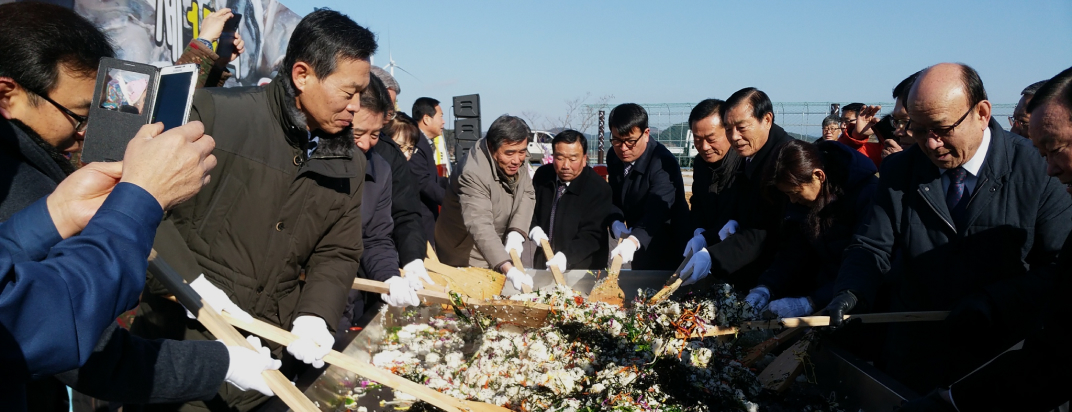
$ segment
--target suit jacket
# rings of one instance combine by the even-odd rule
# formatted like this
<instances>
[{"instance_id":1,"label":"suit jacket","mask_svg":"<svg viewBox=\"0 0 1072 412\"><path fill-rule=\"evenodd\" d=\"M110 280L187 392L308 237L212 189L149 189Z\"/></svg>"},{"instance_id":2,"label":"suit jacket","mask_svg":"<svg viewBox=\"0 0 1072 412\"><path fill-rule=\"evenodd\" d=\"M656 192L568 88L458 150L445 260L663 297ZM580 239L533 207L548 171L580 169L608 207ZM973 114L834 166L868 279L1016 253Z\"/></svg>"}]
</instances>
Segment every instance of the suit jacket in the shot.
<instances>
[{"instance_id":1,"label":"suit jacket","mask_svg":"<svg viewBox=\"0 0 1072 412\"><path fill-rule=\"evenodd\" d=\"M550 223L552 204L555 196L558 178L551 163L538 168L533 178L533 184L536 195L536 202L531 225L541 227L549 236L553 234L551 241L552 250L564 253L567 259L568 269L605 269L608 256L608 233L606 229L612 205L610 185L588 166L570 183L555 209L555 222L553 230ZM543 268L547 259L537 244L534 259L534 267Z\"/></svg>"},{"instance_id":2,"label":"suit jacket","mask_svg":"<svg viewBox=\"0 0 1072 412\"><path fill-rule=\"evenodd\" d=\"M891 311L952 310L950 317L942 322L891 325L887 346L888 373L922 394L974 369L1039 327L1040 301L1054 285L1050 268L1057 260L1063 240L1072 228L1072 201L1058 180L1047 176L1045 164L1027 140L1003 130L996 121L990 121L991 140L974 190L970 190L965 222L956 225L946 205L940 171L917 146L884 160L873 206L857 228L857 233L847 248L834 290L853 290L865 304L873 301L891 266L894 250L899 252L903 271L894 281ZM981 340L976 338L978 332L1001 326L1001 335Z\"/></svg>"},{"instance_id":3,"label":"suit jacket","mask_svg":"<svg viewBox=\"0 0 1072 412\"><path fill-rule=\"evenodd\" d=\"M435 223L439 215L439 209L442 204L445 191L443 178L439 176L435 161L435 154L432 147L422 135L417 140L414 151L408 162L412 173L416 180L421 202L423 207L419 208L422 225L427 239L434 242L434 235Z\"/></svg>"},{"instance_id":4,"label":"suit jacket","mask_svg":"<svg viewBox=\"0 0 1072 412\"><path fill-rule=\"evenodd\" d=\"M692 226L704 229L703 235L710 246L721 241L717 234L723 226L727 223L735 209L737 199L732 190L732 185L740 164L745 161L732 149L722 159L712 164L707 163L701 156L697 155L693 161L693 174L692 196L689 201Z\"/></svg>"},{"instance_id":5,"label":"suit jacket","mask_svg":"<svg viewBox=\"0 0 1072 412\"><path fill-rule=\"evenodd\" d=\"M680 168L674 155L664 146L650 137L643 154L635 160L629 176L623 176L625 166L612 149L608 159L608 180L612 189L613 200L612 219L623 221L632 230L631 234L639 240L641 248L635 253L632 269L675 269L682 260L681 252L685 243L692 234L688 206L685 200L683 182Z\"/></svg>"},{"instance_id":6,"label":"suit jacket","mask_svg":"<svg viewBox=\"0 0 1072 412\"><path fill-rule=\"evenodd\" d=\"M746 290L754 286L760 274L769 266L775 255L780 241L778 235L784 215L784 208L787 202L785 195L776 190L768 190L763 181L765 171L773 161L777 149L785 143L793 139L778 124L772 124L767 141L751 159L742 161L730 190L737 198L731 218L739 223L738 231L726 239L708 248L712 261L711 274L729 280L737 288Z\"/></svg>"},{"instance_id":7,"label":"suit jacket","mask_svg":"<svg viewBox=\"0 0 1072 412\"><path fill-rule=\"evenodd\" d=\"M515 231L526 237L531 220L535 201L535 195L528 172L523 166L520 170L516 187L512 187L502 178L497 165L491 156L485 139L480 139L466 154L451 177L451 190L446 193L442 213L436 224L435 238L437 254L442 262L452 266L471 266L495 269L511 259L504 247L506 234L510 231Z\"/></svg>"}]
</instances>

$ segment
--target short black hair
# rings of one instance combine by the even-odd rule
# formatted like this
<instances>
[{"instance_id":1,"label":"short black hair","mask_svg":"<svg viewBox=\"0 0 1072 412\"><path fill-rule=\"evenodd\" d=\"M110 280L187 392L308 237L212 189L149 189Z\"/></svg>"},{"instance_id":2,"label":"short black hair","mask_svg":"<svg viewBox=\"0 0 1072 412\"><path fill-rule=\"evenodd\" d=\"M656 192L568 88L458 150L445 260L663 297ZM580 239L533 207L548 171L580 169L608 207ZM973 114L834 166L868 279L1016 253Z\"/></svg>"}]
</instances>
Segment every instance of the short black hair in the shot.
<instances>
[{"instance_id":1,"label":"short black hair","mask_svg":"<svg viewBox=\"0 0 1072 412\"><path fill-rule=\"evenodd\" d=\"M962 72L962 80L969 99L969 107L973 107L982 101L987 99L987 95L982 81L976 70L966 64L958 63Z\"/></svg>"},{"instance_id":2,"label":"short black hair","mask_svg":"<svg viewBox=\"0 0 1072 412\"><path fill-rule=\"evenodd\" d=\"M58 80L60 67L89 78L95 77L101 58L115 56L115 51L106 35L86 19L71 9L56 5L34 2L16 2L0 5L0 52L0 77L9 77L30 93L32 105L37 103L36 96L44 96L53 91Z\"/></svg>"},{"instance_id":3,"label":"short black hair","mask_svg":"<svg viewBox=\"0 0 1072 412\"><path fill-rule=\"evenodd\" d=\"M393 104L385 84L375 75L370 75L369 85L361 92L360 101L360 105L362 109L366 109L375 113L385 114L393 108Z\"/></svg>"},{"instance_id":4,"label":"short black hair","mask_svg":"<svg viewBox=\"0 0 1072 412\"><path fill-rule=\"evenodd\" d=\"M417 122L418 124L422 122L425 116L435 117L435 107L439 106L440 102L434 98L428 97L419 97L413 104L411 112L413 120Z\"/></svg>"},{"instance_id":5,"label":"short black hair","mask_svg":"<svg viewBox=\"0 0 1072 412\"><path fill-rule=\"evenodd\" d=\"M554 136L552 140L552 149L559 143L573 144L579 142L581 144L583 153L587 154L588 150L587 139L581 132L571 129L567 129Z\"/></svg>"},{"instance_id":6,"label":"short black hair","mask_svg":"<svg viewBox=\"0 0 1072 412\"><path fill-rule=\"evenodd\" d=\"M774 120L773 105L766 93L754 87L746 87L735 92L725 101L720 110L720 117L725 119L726 113L742 103L747 103L752 107L753 111L752 115L755 119L760 120L769 112L772 117L772 123Z\"/></svg>"},{"instance_id":7,"label":"short black hair","mask_svg":"<svg viewBox=\"0 0 1072 412\"><path fill-rule=\"evenodd\" d=\"M633 103L626 103L617 106L611 110L608 121L608 125L612 133L617 133L623 136L628 136L634 128L639 128L642 134L648 127L648 115L645 109L640 105Z\"/></svg>"},{"instance_id":8,"label":"short black hair","mask_svg":"<svg viewBox=\"0 0 1072 412\"><path fill-rule=\"evenodd\" d=\"M839 125L841 121L839 117L831 115L829 115L822 120L822 127L824 128L831 124L838 125Z\"/></svg>"},{"instance_id":9,"label":"short black hair","mask_svg":"<svg viewBox=\"0 0 1072 412\"><path fill-rule=\"evenodd\" d=\"M1026 111L1030 113L1040 106L1047 103L1052 100L1055 100L1071 112L1072 112L1072 66L1047 81L1038 91L1035 96L1027 106Z\"/></svg>"},{"instance_id":10,"label":"short black hair","mask_svg":"<svg viewBox=\"0 0 1072 412\"><path fill-rule=\"evenodd\" d=\"M526 122L521 118L509 115L502 115L491 124L485 137L490 151L495 152L504 142L512 143L527 142L532 134L530 129Z\"/></svg>"},{"instance_id":11,"label":"short black hair","mask_svg":"<svg viewBox=\"0 0 1072 412\"><path fill-rule=\"evenodd\" d=\"M334 73L337 63L341 60L368 60L377 48L375 37L369 30L359 25L347 16L336 11L324 8L319 8L302 18L292 33L280 70L290 80L294 65L299 62L304 62L310 65L314 74L319 78L323 79Z\"/></svg>"},{"instance_id":12,"label":"short black hair","mask_svg":"<svg viewBox=\"0 0 1072 412\"><path fill-rule=\"evenodd\" d=\"M691 111L688 119L688 123L691 128L696 122L718 114L721 106L725 104L725 101L718 99L705 99L697 104Z\"/></svg>"},{"instance_id":13,"label":"short black hair","mask_svg":"<svg viewBox=\"0 0 1072 412\"><path fill-rule=\"evenodd\" d=\"M893 88L892 93L892 98L896 100L899 99L906 100L909 92L911 90L912 86L919 75L922 71L918 71L904 79Z\"/></svg>"},{"instance_id":14,"label":"short black hair","mask_svg":"<svg viewBox=\"0 0 1072 412\"><path fill-rule=\"evenodd\" d=\"M850 104L843 106L841 115L844 116L845 113L851 112L858 115L860 111L866 106L862 103L850 103Z\"/></svg>"},{"instance_id":15,"label":"short black hair","mask_svg":"<svg viewBox=\"0 0 1072 412\"><path fill-rule=\"evenodd\" d=\"M1026 87L1021 93L1021 95L1030 95L1032 96L1036 94L1047 81L1048 80L1042 80L1044 81L1039 81L1032 84Z\"/></svg>"}]
</instances>

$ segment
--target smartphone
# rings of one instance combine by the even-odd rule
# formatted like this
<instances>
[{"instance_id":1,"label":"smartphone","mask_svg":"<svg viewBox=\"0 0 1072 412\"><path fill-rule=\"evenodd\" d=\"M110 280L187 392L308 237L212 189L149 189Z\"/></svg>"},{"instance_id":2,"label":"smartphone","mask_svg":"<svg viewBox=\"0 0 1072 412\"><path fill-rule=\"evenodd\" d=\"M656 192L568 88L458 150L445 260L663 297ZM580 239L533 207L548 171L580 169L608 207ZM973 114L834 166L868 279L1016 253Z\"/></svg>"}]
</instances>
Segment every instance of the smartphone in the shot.
<instances>
[{"instance_id":1,"label":"smartphone","mask_svg":"<svg viewBox=\"0 0 1072 412\"><path fill-rule=\"evenodd\" d=\"M215 64L219 67L225 67L231 62L230 58L234 51L235 32L237 33L243 15L235 13L225 24L221 35L219 39L216 52L219 57Z\"/></svg>"},{"instance_id":2,"label":"smartphone","mask_svg":"<svg viewBox=\"0 0 1072 412\"><path fill-rule=\"evenodd\" d=\"M188 118L199 71L196 63L162 68L160 72L159 86L151 118L151 123L163 122L165 131L185 124Z\"/></svg>"}]
</instances>

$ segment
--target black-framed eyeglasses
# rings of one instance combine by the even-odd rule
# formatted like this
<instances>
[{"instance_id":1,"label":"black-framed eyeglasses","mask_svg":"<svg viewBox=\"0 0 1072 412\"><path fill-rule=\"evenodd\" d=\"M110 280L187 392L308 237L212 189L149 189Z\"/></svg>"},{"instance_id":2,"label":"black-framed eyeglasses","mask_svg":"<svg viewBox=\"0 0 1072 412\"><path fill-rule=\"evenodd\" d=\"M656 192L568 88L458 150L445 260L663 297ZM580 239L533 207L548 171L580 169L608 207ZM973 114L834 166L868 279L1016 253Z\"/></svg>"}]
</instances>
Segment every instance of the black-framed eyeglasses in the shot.
<instances>
[{"instance_id":1,"label":"black-framed eyeglasses","mask_svg":"<svg viewBox=\"0 0 1072 412\"><path fill-rule=\"evenodd\" d=\"M625 146L630 149L634 148L644 135L642 134L635 139L625 140L614 138L611 139L611 145L614 147L618 147Z\"/></svg>"},{"instance_id":2,"label":"black-framed eyeglasses","mask_svg":"<svg viewBox=\"0 0 1072 412\"><path fill-rule=\"evenodd\" d=\"M945 127L919 128L913 128L911 119L907 121L906 130L909 135L916 136L921 136L928 135L931 133L938 137L947 137L957 127L963 122L974 109L976 105L972 105L962 117L953 124Z\"/></svg>"},{"instance_id":3,"label":"black-framed eyeglasses","mask_svg":"<svg viewBox=\"0 0 1072 412\"><path fill-rule=\"evenodd\" d=\"M1028 124L1028 120L1018 120L1013 116L1009 116L1008 119L1009 122L1011 127L1015 127L1019 125L1020 128L1023 129L1027 128Z\"/></svg>"},{"instance_id":4,"label":"black-framed eyeglasses","mask_svg":"<svg viewBox=\"0 0 1072 412\"><path fill-rule=\"evenodd\" d=\"M898 130L903 128L907 128L908 124L909 124L909 120L905 119L898 119L891 117L889 121L894 130Z\"/></svg>"},{"instance_id":5,"label":"black-framed eyeglasses","mask_svg":"<svg viewBox=\"0 0 1072 412\"><path fill-rule=\"evenodd\" d=\"M75 128L75 132L78 133L85 131L87 124L88 117L76 114L69 109L56 102L44 94L40 94L39 96L76 121Z\"/></svg>"}]
</instances>

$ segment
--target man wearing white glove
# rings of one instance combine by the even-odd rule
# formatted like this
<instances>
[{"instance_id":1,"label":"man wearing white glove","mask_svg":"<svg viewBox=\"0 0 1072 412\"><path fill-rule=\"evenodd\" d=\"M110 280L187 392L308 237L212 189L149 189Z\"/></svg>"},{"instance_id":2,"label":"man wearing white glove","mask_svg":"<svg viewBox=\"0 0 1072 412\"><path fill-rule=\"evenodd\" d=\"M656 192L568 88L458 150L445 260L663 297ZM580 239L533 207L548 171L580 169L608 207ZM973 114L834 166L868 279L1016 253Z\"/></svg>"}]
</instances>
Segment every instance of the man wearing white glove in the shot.
<instances>
[{"instance_id":1,"label":"man wearing white glove","mask_svg":"<svg viewBox=\"0 0 1072 412\"><path fill-rule=\"evenodd\" d=\"M316 368L320 368L324 366L323 358L330 352L335 340L333 335L328 329L326 322L320 317L309 315L305 315L295 318L291 332L299 337L287 347L287 352L299 360Z\"/></svg>"},{"instance_id":2,"label":"man wearing white glove","mask_svg":"<svg viewBox=\"0 0 1072 412\"><path fill-rule=\"evenodd\" d=\"M682 281L682 286L691 285L706 277L709 273L711 266L711 260L709 252L706 248L702 248L697 252L693 254L689 261L679 274Z\"/></svg>"},{"instance_id":3,"label":"man wearing white glove","mask_svg":"<svg viewBox=\"0 0 1072 412\"><path fill-rule=\"evenodd\" d=\"M749 305L754 315L758 317L761 312L767 305L770 300L770 292L767 287L760 285L750 290L749 294L746 296L745 300Z\"/></svg>"},{"instance_id":4,"label":"man wearing white glove","mask_svg":"<svg viewBox=\"0 0 1072 412\"><path fill-rule=\"evenodd\" d=\"M277 370L281 365L280 361L272 358L270 350L262 345L259 338L251 335L245 339L254 346L255 350L237 346L227 346L229 357L229 365L224 380L242 391L254 390L266 396L274 396L274 392L269 388L261 373L267 370Z\"/></svg>"},{"instance_id":5,"label":"man wearing white glove","mask_svg":"<svg viewBox=\"0 0 1072 412\"><path fill-rule=\"evenodd\" d=\"M537 250L534 255L537 257L542 257L546 258L542 252L542 241L549 241L548 237L540 226L535 226L529 231L530 238L536 245ZM567 260L566 255L562 252L558 252L552 256L551 260L545 262L548 270L551 270L552 266L557 267L561 272L565 272L567 269Z\"/></svg>"},{"instance_id":6,"label":"man wearing white glove","mask_svg":"<svg viewBox=\"0 0 1072 412\"><path fill-rule=\"evenodd\" d=\"M253 322L253 317L233 303L227 294L206 279L203 274L189 284L194 291L210 306L218 313L226 312L235 317L246 322ZM187 309L187 316L192 319L196 319L196 316Z\"/></svg>"},{"instance_id":7,"label":"man wearing white glove","mask_svg":"<svg viewBox=\"0 0 1072 412\"><path fill-rule=\"evenodd\" d=\"M647 113L643 107L631 102L616 107L610 112L608 122L612 136L611 144L613 149L608 158L608 181L611 188L613 204L608 222L614 236L623 241L611 251L612 258L621 255L623 261L630 261L633 269L675 269L682 261L677 257L689 239L692 230L681 172L676 158L666 147L650 138Z\"/></svg>"},{"instance_id":8,"label":"man wearing white glove","mask_svg":"<svg viewBox=\"0 0 1072 412\"><path fill-rule=\"evenodd\" d=\"M494 121L483 139L477 141L474 147L467 151L458 163L458 168L450 179L450 189L445 194L441 214L436 223L435 243L440 261L451 266L462 267L469 266L493 269L505 274L516 285L531 284L531 279L511 263L510 251L524 252L523 244L530 227L535 197L527 166L527 142L531 135L528 125L520 118L504 115Z\"/></svg>"}]
</instances>

